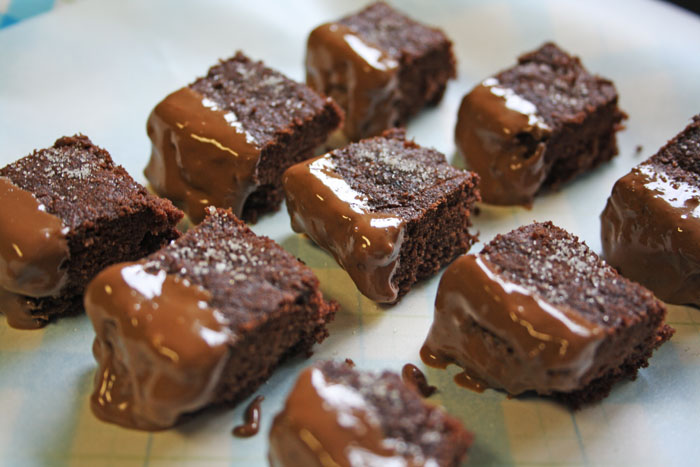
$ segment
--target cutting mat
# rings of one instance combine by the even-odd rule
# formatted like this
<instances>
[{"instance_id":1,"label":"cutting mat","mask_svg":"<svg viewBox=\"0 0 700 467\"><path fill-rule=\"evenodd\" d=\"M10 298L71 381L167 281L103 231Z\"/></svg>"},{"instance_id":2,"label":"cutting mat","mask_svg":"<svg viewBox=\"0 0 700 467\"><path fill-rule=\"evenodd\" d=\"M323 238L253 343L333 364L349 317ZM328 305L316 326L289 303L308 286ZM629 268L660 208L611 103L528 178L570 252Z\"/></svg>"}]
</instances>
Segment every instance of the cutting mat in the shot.
<instances>
[{"instance_id":1,"label":"cutting mat","mask_svg":"<svg viewBox=\"0 0 700 467\"><path fill-rule=\"evenodd\" d=\"M162 97L204 73L209 66L239 48L296 79L303 79L303 59L306 35L316 25L362 7L362 2L317 0L291 2L211 0L192 2L169 0L81 0L0 31L0 167L40 147L47 147L60 135L83 132L108 151L139 180L151 148L144 129L148 112ZM622 108L631 115L625 131L619 134L620 157L565 187L563 191L538 198L534 208L484 208L474 222L482 241L534 220L550 220L582 237L594 250L600 251L599 216L614 181L684 127L692 115L700 111L700 19L666 4L649 1L405 1L393 2L412 16L443 28L454 41L459 64L459 78L450 84L441 106L424 113L409 125L408 134L421 144L438 148L457 164L452 134L460 98L483 78L514 63L516 56L550 39L581 56L586 67L616 81ZM85 316L65 319L40 331L12 331L0 317L0 465L130 466L135 465L264 465L271 420L306 361L297 358L281 367L257 393L265 395L261 434L248 440L233 438L229 430L241 421L245 403L234 409L214 409L175 429L153 434L123 429L97 421L87 407L95 364L90 352L94 332ZM621 465L696 464L700 450L700 310L671 306L669 320L678 331L672 341L661 348L636 381L618 385L606 401L575 413L539 398L509 399L496 390L477 394L456 386L450 379L455 371L426 370L429 380L441 389L433 398L477 434L468 465L616 464ZM291 231L284 209L253 226L257 233L269 235L312 267L318 275L325 293L342 304L327 341L317 347L312 359L351 358L362 368L399 370L407 362L419 363L418 352L431 322L439 276L419 285L395 307L381 307L359 295L347 276L330 257Z\"/></svg>"}]
</instances>

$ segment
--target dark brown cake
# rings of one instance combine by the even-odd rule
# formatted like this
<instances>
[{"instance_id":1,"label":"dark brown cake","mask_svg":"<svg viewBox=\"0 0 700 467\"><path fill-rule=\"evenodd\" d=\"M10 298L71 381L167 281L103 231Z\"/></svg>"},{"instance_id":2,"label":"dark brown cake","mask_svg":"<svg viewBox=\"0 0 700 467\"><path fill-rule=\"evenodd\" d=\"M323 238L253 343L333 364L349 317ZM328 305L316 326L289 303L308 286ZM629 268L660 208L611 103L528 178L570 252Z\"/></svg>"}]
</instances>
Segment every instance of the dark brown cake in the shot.
<instances>
[{"instance_id":1,"label":"dark brown cake","mask_svg":"<svg viewBox=\"0 0 700 467\"><path fill-rule=\"evenodd\" d=\"M617 153L616 134L626 116L617 106L618 97L615 87L611 81L589 73L577 57L570 56L552 43L547 43L538 49L519 58L518 64L483 81L464 97L459 112L455 135L457 146L470 168L479 174L482 180L482 198L485 203L505 205L529 205L537 193L546 188L556 188L562 183L614 157Z\"/></svg>"},{"instance_id":2,"label":"dark brown cake","mask_svg":"<svg viewBox=\"0 0 700 467\"><path fill-rule=\"evenodd\" d=\"M355 141L365 137L379 135L383 130L398 126L402 126L425 106L437 104L441 100L448 80L456 76L452 44L441 30L425 26L407 17L383 2L376 2L357 13L315 28L309 35L306 59L307 83L315 89L332 97L346 112L344 131L348 138Z\"/></svg>"},{"instance_id":3,"label":"dark brown cake","mask_svg":"<svg viewBox=\"0 0 700 467\"><path fill-rule=\"evenodd\" d=\"M389 130L382 136L364 140L289 168L283 178L287 205L294 231L305 233L321 247L329 251L349 274L361 292L373 300L381 302L395 302L410 289L415 282L431 276L458 255L467 251L476 238L468 232L472 207L479 198L476 174L450 167L443 154L431 149L423 148L411 141L406 141L404 130Z\"/></svg>"},{"instance_id":4,"label":"dark brown cake","mask_svg":"<svg viewBox=\"0 0 700 467\"><path fill-rule=\"evenodd\" d=\"M323 142L342 122L342 111L329 99L320 96L306 86L296 82L238 52L235 56L212 67L206 77L197 79L194 83L171 94L155 107L148 121L147 130L153 144L152 157L144 172L155 191L181 204L194 223L202 220L207 206L231 207L236 215L254 222L259 214L278 209L282 199L281 176L286 168L311 156L314 149Z\"/></svg>"},{"instance_id":5,"label":"dark brown cake","mask_svg":"<svg viewBox=\"0 0 700 467\"><path fill-rule=\"evenodd\" d=\"M665 324L666 307L645 288L620 276L576 237L548 222L531 224L495 238L479 254L462 256L446 270L439 287L433 324L421 353L426 363L443 367L452 361L465 369L465 376L460 379L502 389L514 395L529 391L557 397L574 407L606 397L615 382L627 378L634 379L639 368L646 367L653 351L672 336L674 330Z\"/></svg>"},{"instance_id":6,"label":"dark brown cake","mask_svg":"<svg viewBox=\"0 0 700 467\"><path fill-rule=\"evenodd\" d=\"M700 115L695 115L692 123L663 147L653 156L616 182L601 218L603 250L606 260L622 274L645 285L661 299L670 303L700 305Z\"/></svg>"},{"instance_id":7,"label":"dark brown cake","mask_svg":"<svg viewBox=\"0 0 700 467\"><path fill-rule=\"evenodd\" d=\"M398 374L387 371L380 374L355 370L347 363L321 362L303 371L288 397L284 410L276 416L270 434L269 461L276 467L375 466L387 465L416 466L458 466L465 457L472 440L471 434L464 429L461 422L423 400L413 389L403 384Z\"/></svg>"},{"instance_id":8,"label":"dark brown cake","mask_svg":"<svg viewBox=\"0 0 700 467\"><path fill-rule=\"evenodd\" d=\"M82 311L82 295L87 282L104 267L115 262L139 259L179 236L175 226L184 215L168 201L151 195L130 177L122 167L115 165L107 151L96 146L84 135L58 139L53 147L36 151L0 170L0 311L6 314L10 326L22 328L39 328L53 317Z\"/></svg>"},{"instance_id":9,"label":"dark brown cake","mask_svg":"<svg viewBox=\"0 0 700 467\"><path fill-rule=\"evenodd\" d=\"M97 333L93 351L100 367L96 375L91 408L100 419L132 428L160 429L172 426L183 415L215 403L240 401L261 385L279 363L290 355L307 352L315 342L320 342L327 336L326 323L333 318L337 305L324 301L314 273L269 238L257 236L228 210L210 208L204 221L175 242L137 263L124 263L113 266L100 273L88 287L84 305Z\"/></svg>"}]
</instances>

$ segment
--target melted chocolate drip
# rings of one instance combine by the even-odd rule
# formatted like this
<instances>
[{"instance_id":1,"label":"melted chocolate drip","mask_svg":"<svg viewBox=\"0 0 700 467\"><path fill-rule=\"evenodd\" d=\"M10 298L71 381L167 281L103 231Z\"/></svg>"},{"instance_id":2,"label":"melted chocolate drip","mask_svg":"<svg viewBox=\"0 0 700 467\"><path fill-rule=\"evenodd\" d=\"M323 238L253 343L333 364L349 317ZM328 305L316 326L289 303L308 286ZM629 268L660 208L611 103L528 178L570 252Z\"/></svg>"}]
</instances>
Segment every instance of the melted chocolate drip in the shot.
<instances>
[{"instance_id":1,"label":"melted chocolate drip","mask_svg":"<svg viewBox=\"0 0 700 467\"><path fill-rule=\"evenodd\" d=\"M251 437L257 434L260 427L261 409L260 405L265 396L259 395L246 407L244 419L244 424L236 426L231 433L237 437Z\"/></svg>"},{"instance_id":2,"label":"melted chocolate drip","mask_svg":"<svg viewBox=\"0 0 700 467\"><path fill-rule=\"evenodd\" d=\"M408 363L403 366L402 371L402 378L405 383L416 388L423 397L429 397L437 391L436 387L428 384L426 377L422 371L419 368L412 364Z\"/></svg>"}]
</instances>

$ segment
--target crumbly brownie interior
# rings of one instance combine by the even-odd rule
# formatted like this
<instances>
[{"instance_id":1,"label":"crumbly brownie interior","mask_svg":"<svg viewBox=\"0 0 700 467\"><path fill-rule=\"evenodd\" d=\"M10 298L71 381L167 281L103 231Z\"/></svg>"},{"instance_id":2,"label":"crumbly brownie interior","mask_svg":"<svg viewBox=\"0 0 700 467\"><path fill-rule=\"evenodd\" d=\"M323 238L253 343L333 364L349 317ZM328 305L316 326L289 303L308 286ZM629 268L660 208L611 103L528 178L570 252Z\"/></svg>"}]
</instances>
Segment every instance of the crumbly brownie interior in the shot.
<instances>
[{"instance_id":1,"label":"crumbly brownie interior","mask_svg":"<svg viewBox=\"0 0 700 467\"><path fill-rule=\"evenodd\" d=\"M479 200L477 189L478 176L470 172L457 169L448 164L443 154L435 150L421 147L411 141L406 141L404 130L388 130L382 137L365 140L334 152L333 160L337 171L353 189L366 195L368 204L373 211L395 215L406 221L406 231L400 254L399 265L393 279L394 284L399 285L399 297L405 294L415 282L433 275L444 265L460 254L465 253L477 238L468 232L471 210L475 202Z\"/></svg>"},{"instance_id":2,"label":"crumbly brownie interior","mask_svg":"<svg viewBox=\"0 0 700 467\"><path fill-rule=\"evenodd\" d=\"M286 168L311 156L314 149L325 141L329 134L342 123L342 112L333 101L321 96L306 86L289 79L280 73L267 67L261 61L252 61L239 51L234 57L211 68L206 77L197 79L190 87L215 103L218 108L233 113L243 129L261 150L256 175L259 186L246 202L243 217L254 222L259 214L277 209L283 198L281 187L281 176Z\"/></svg>"},{"instance_id":3,"label":"crumbly brownie interior","mask_svg":"<svg viewBox=\"0 0 700 467\"><path fill-rule=\"evenodd\" d=\"M190 230L184 237L148 258L145 268L152 271L163 270L187 279L211 293L210 306L219 310L225 317L235 336L229 359L223 371L223 380L218 383L214 402L237 402L248 395L267 379L276 366L289 355L307 352L315 342L320 342L327 336L326 323L333 319L337 304L323 300L318 281L311 270L267 237L258 237L229 211L218 210L195 229Z\"/></svg>"},{"instance_id":4,"label":"crumbly brownie interior","mask_svg":"<svg viewBox=\"0 0 700 467\"><path fill-rule=\"evenodd\" d=\"M26 298L34 316L45 317L82 311L82 293L87 282L104 267L117 262L133 260L146 256L180 235L175 227L183 214L168 201L149 194L144 187L134 181L122 167L115 165L107 152L93 144L87 137L81 135L59 139L52 148L40 150L1 169L0 175L10 178L17 186L34 194L38 201L46 207L46 211L59 217L68 229L67 237L70 254L68 266L68 281L58 297Z\"/></svg>"},{"instance_id":5,"label":"crumbly brownie interior","mask_svg":"<svg viewBox=\"0 0 700 467\"><path fill-rule=\"evenodd\" d=\"M700 186L700 115L693 116L693 122L686 129L671 140L653 156L649 160L649 164L663 166L663 172L673 179L690 184L692 186Z\"/></svg>"}]
</instances>

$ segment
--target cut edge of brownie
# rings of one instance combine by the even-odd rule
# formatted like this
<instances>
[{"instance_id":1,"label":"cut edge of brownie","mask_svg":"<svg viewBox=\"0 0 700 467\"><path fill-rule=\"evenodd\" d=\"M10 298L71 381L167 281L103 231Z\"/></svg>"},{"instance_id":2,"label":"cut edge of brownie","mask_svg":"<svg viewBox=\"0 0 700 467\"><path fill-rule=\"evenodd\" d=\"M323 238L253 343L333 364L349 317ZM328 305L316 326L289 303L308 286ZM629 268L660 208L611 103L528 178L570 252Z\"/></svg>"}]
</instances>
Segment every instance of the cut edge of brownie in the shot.
<instances>
[{"instance_id":1,"label":"cut edge of brownie","mask_svg":"<svg viewBox=\"0 0 700 467\"><path fill-rule=\"evenodd\" d=\"M315 114L312 119L302 122L295 120L289 127L277 132L275 141L265 146L261 152L256 171L260 185L249 196L245 202L242 216L244 220L255 223L260 215L278 210L284 198L284 193L282 183L282 175L287 168L313 156L313 151L327 140L330 134L342 125L344 118L344 113L332 99L326 97L322 112ZM279 162L284 156L284 163ZM295 148L291 152L288 148Z\"/></svg>"},{"instance_id":2,"label":"cut edge of brownie","mask_svg":"<svg viewBox=\"0 0 700 467\"><path fill-rule=\"evenodd\" d=\"M432 276L458 256L467 252L478 239L478 236L469 232L471 221L471 213L475 205L480 199L478 188L479 176L472 173L472 177L465 177L457 184L451 184L455 187L439 200L428 207L420 218L410 220L405 227L405 236L401 249L398 267L392 279L393 283L399 288L398 300L407 293L415 284Z\"/></svg>"}]
</instances>

